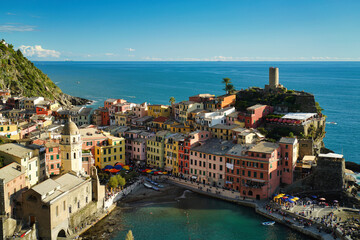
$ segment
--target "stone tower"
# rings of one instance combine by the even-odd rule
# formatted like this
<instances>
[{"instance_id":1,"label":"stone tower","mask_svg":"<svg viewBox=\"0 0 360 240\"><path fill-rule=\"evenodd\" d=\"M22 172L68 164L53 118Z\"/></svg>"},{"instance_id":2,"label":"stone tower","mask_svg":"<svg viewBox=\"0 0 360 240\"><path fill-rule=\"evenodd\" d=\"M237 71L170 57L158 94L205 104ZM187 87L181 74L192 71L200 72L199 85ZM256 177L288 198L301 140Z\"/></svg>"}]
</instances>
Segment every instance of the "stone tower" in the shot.
<instances>
[{"instance_id":1,"label":"stone tower","mask_svg":"<svg viewBox=\"0 0 360 240\"><path fill-rule=\"evenodd\" d=\"M83 173L82 162L82 142L79 129L74 122L73 123L69 117L68 121L65 125L61 133L60 148L61 152L61 156L62 172L64 173L72 171L76 173Z\"/></svg>"},{"instance_id":2,"label":"stone tower","mask_svg":"<svg viewBox=\"0 0 360 240\"><path fill-rule=\"evenodd\" d=\"M269 88L272 89L276 89L279 85L279 68L270 67L269 70Z\"/></svg>"}]
</instances>

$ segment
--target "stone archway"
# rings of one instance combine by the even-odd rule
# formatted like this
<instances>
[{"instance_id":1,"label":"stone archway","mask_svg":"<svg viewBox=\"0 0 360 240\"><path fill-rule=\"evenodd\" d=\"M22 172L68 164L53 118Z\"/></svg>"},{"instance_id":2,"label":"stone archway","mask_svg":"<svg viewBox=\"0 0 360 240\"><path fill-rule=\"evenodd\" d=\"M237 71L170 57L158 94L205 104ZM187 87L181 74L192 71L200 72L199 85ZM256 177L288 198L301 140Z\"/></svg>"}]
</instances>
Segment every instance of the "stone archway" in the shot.
<instances>
[{"instance_id":1,"label":"stone archway","mask_svg":"<svg viewBox=\"0 0 360 240\"><path fill-rule=\"evenodd\" d=\"M66 234L65 230L61 229L58 234L57 237L57 239L61 239L66 238Z\"/></svg>"}]
</instances>

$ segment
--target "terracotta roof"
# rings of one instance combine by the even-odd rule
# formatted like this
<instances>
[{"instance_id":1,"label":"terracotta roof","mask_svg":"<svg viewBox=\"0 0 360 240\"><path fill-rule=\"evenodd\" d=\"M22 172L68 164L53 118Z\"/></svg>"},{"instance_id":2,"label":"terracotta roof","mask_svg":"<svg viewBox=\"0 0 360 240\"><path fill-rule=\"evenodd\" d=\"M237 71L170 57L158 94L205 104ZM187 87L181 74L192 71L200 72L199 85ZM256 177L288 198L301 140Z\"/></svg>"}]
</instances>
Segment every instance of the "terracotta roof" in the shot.
<instances>
[{"instance_id":1,"label":"terracotta roof","mask_svg":"<svg viewBox=\"0 0 360 240\"><path fill-rule=\"evenodd\" d=\"M168 118L166 117L161 116L156 118L152 121L155 122L164 122L168 120Z\"/></svg>"}]
</instances>

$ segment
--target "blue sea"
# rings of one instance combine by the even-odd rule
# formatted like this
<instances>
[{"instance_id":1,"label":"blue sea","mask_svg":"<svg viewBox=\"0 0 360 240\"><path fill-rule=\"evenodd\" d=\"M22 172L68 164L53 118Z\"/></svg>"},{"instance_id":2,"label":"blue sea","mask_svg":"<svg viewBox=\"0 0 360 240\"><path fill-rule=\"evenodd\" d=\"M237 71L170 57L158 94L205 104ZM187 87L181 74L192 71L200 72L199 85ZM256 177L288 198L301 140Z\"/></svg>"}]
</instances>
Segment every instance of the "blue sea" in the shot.
<instances>
[{"instance_id":1,"label":"blue sea","mask_svg":"<svg viewBox=\"0 0 360 240\"><path fill-rule=\"evenodd\" d=\"M123 98L136 103L148 102L152 104L168 104L169 97L174 96L177 101L186 100L189 96L201 93L210 93L219 95L224 93L221 81L224 77L230 78L236 89L244 89L250 86L264 87L268 82L268 70L270 66L279 67L280 75L280 83L289 89L303 90L314 94L327 116L327 121L338 124L327 124L326 131L325 146L338 153L343 154L347 161L352 161L360 163L360 150L359 146L360 126L360 62L36 62L35 65L51 78L65 93L94 100L94 107L100 106L108 98Z\"/></svg>"}]
</instances>

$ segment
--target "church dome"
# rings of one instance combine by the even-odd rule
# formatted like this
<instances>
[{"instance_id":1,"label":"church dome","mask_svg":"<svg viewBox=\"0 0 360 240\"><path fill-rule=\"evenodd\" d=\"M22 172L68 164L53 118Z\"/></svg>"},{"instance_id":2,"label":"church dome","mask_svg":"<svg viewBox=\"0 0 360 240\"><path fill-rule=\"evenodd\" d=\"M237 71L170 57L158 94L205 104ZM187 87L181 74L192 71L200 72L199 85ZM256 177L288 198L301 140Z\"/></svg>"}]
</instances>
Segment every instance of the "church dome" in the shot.
<instances>
[{"instance_id":1,"label":"church dome","mask_svg":"<svg viewBox=\"0 0 360 240\"><path fill-rule=\"evenodd\" d=\"M75 135L79 134L79 130L75 123L71 121L71 119L69 119L69 121L65 124L63 129L61 133L63 135Z\"/></svg>"}]
</instances>

